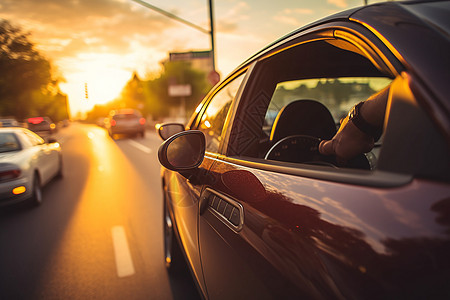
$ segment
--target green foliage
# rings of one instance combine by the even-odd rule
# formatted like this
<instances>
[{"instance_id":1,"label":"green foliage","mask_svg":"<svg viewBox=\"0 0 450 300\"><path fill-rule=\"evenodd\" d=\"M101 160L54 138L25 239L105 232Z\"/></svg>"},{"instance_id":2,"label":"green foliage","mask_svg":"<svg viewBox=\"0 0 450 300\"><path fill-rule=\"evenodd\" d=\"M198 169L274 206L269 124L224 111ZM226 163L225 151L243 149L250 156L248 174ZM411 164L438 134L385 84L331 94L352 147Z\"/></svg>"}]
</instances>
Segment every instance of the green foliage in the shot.
<instances>
[{"instance_id":1,"label":"green foliage","mask_svg":"<svg viewBox=\"0 0 450 300\"><path fill-rule=\"evenodd\" d=\"M180 62L166 62L164 72L160 78L159 86L160 92L158 100L159 104L166 108L180 105L181 101L180 97L172 97L168 95L168 88L169 84L191 84L192 93L191 96L185 97L186 105L186 111L188 116L192 113L200 101L208 92L212 86L208 83L207 78L205 73L199 70L192 68L189 63L180 61ZM163 116L167 115L167 109L163 112Z\"/></svg>"},{"instance_id":2,"label":"green foliage","mask_svg":"<svg viewBox=\"0 0 450 300\"><path fill-rule=\"evenodd\" d=\"M23 33L19 27L13 26L8 20L0 20L0 71L0 115L14 116L16 119L21 120L29 116L39 115L40 116L49 116L55 121L68 118L67 109L67 97L61 93L58 87L58 80L52 79L52 71L50 62L46 59L34 48L34 44L28 40L29 33Z\"/></svg>"},{"instance_id":3,"label":"green foliage","mask_svg":"<svg viewBox=\"0 0 450 300\"><path fill-rule=\"evenodd\" d=\"M110 111L116 108L117 108L117 103L112 102L102 105L95 105L91 111L87 114L86 120L87 122L96 123L99 125L103 126L104 125L103 120L108 116Z\"/></svg>"},{"instance_id":4,"label":"green foliage","mask_svg":"<svg viewBox=\"0 0 450 300\"><path fill-rule=\"evenodd\" d=\"M192 96L184 97L186 108L186 115L189 116L193 111L200 101L207 93L211 87L206 78L206 73L193 68L186 62L167 62L164 66L164 71L156 78L149 80L140 80L135 73L132 78L122 91L120 99L115 103L114 108L125 107L134 108L139 110L145 115L151 115L153 119L160 119L169 115L172 110L180 106L182 102L181 97L171 97L168 93L168 88L170 84L191 84Z\"/></svg>"},{"instance_id":5,"label":"green foliage","mask_svg":"<svg viewBox=\"0 0 450 300\"><path fill-rule=\"evenodd\" d=\"M145 98L143 90L143 84L135 72L132 78L127 84L124 88L121 93L120 101L116 102L114 106L115 109L122 108L131 108L139 110L143 112L145 104Z\"/></svg>"}]
</instances>

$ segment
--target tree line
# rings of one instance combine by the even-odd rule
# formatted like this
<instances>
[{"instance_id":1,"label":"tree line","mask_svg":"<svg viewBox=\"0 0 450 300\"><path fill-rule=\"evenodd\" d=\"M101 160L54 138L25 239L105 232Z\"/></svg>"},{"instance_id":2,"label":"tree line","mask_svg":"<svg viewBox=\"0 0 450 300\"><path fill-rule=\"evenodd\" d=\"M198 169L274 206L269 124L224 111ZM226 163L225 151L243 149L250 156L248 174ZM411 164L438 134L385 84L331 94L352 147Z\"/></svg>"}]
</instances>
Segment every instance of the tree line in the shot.
<instances>
[{"instance_id":1,"label":"tree line","mask_svg":"<svg viewBox=\"0 0 450 300\"><path fill-rule=\"evenodd\" d=\"M7 20L0 19L0 117L15 117L19 122L28 117L41 116L47 116L56 122L69 118L67 95L60 90L59 85L64 79L56 75L57 73L49 60L44 57L36 48L34 43L30 41L30 34ZM132 108L140 110L145 116L149 116L155 120L159 120L169 116L173 116L181 105L185 105L186 117L191 114L200 100L205 96L212 86L207 79L207 75L203 71L193 68L189 62L183 61L168 61L163 64L163 72L156 74L150 74L148 79L140 79L135 72L118 97L114 100L104 105L96 105L87 115L88 121L95 121L100 118L107 116L111 110L122 108ZM168 86L173 85L191 85L191 94L182 98L169 95Z\"/></svg>"},{"instance_id":2,"label":"tree line","mask_svg":"<svg viewBox=\"0 0 450 300\"><path fill-rule=\"evenodd\" d=\"M207 74L201 70L193 68L189 62L185 61L168 61L163 64L163 69L161 73L154 75L149 79L140 79L136 73L134 73L123 89L118 98L104 105L97 105L88 113L87 117L88 121L94 121L108 115L109 111L121 108L133 108L142 112L144 116L149 116L154 120L161 120L166 117L171 116L179 112L180 106L184 105L186 116L190 116L195 109L199 102L208 92L212 87L207 78ZM191 89L191 95L183 97L174 97L169 94L169 85L190 85Z\"/></svg>"},{"instance_id":3,"label":"tree line","mask_svg":"<svg viewBox=\"0 0 450 300\"><path fill-rule=\"evenodd\" d=\"M19 27L6 20L0 19L0 116L5 117L15 117L19 122L28 117L39 116L47 116L56 122L68 118L67 96L60 91L59 84L63 79L59 77L55 76L55 72L50 61L35 49L35 45L29 39L30 33L26 33Z\"/></svg>"}]
</instances>

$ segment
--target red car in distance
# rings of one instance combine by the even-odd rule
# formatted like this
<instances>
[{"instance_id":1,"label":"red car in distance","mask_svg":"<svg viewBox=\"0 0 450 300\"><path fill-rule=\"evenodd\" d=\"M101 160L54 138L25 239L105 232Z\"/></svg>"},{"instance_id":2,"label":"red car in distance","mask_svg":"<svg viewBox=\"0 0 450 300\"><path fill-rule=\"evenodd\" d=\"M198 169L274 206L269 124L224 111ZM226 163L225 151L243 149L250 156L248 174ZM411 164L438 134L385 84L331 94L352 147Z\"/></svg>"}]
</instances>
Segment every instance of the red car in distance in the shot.
<instances>
[{"instance_id":1,"label":"red car in distance","mask_svg":"<svg viewBox=\"0 0 450 300\"><path fill-rule=\"evenodd\" d=\"M112 137L117 134L126 135L140 135L142 138L145 137L145 125L146 121L140 112L134 109L120 109L118 110L111 111L110 115L105 124L109 134Z\"/></svg>"},{"instance_id":2,"label":"red car in distance","mask_svg":"<svg viewBox=\"0 0 450 300\"><path fill-rule=\"evenodd\" d=\"M52 134L57 131L56 130L56 126L54 122L48 117L33 117L26 119L26 127L30 130L41 135L46 134Z\"/></svg>"}]
</instances>

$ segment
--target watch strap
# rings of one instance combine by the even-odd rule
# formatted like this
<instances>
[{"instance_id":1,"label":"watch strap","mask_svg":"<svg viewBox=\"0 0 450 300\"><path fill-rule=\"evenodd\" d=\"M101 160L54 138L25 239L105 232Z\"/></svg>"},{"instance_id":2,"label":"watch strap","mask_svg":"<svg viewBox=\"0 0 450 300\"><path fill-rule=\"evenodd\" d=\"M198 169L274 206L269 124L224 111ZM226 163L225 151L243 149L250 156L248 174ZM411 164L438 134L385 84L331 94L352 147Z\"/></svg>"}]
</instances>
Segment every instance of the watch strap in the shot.
<instances>
[{"instance_id":1,"label":"watch strap","mask_svg":"<svg viewBox=\"0 0 450 300\"><path fill-rule=\"evenodd\" d=\"M364 133L373 137L375 141L379 139L381 137L382 133L382 129L380 126L376 126L369 123L365 120L361 114L361 108L364 103L365 102L360 102L352 109L349 115L349 118L358 129Z\"/></svg>"}]
</instances>

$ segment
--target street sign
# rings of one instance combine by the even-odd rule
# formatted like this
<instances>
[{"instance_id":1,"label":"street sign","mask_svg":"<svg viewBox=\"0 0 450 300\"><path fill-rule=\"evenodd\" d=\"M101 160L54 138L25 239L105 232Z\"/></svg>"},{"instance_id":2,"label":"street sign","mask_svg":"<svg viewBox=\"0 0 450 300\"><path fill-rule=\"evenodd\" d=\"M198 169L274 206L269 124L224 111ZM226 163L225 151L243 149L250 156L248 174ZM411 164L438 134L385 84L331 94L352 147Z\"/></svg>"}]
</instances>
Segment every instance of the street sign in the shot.
<instances>
[{"instance_id":1,"label":"street sign","mask_svg":"<svg viewBox=\"0 0 450 300\"><path fill-rule=\"evenodd\" d=\"M216 71L214 70L210 72L207 77L209 81L213 86L217 84L220 80L220 74Z\"/></svg>"},{"instance_id":2,"label":"street sign","mask_svg":"<svg viewBox=\"0 0 450 300\"><path fill-rule=\"evenodd\" d=\"M173 84L168 86L168 92L169 96L174 97L186 97L191 95L192 93L192 89L190 84Z\"/></svg>"},{"instance_id":3,"label":"street sign","mask_svg":"<svg viewBox=\"0 0 450 300\"><path fill-rule=\"evenodd\" d=\"M170 52L169 55L169 60L172 61L190 61L194 59L209 59L212 57L212 53L208 50L209 51L200 51L180 52Z\"/></svg>"}]
</instances>

